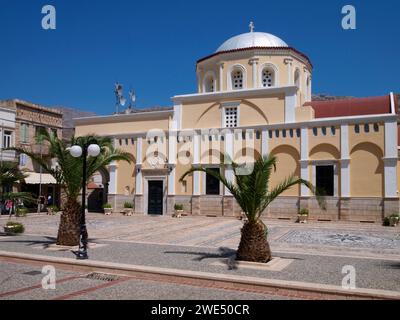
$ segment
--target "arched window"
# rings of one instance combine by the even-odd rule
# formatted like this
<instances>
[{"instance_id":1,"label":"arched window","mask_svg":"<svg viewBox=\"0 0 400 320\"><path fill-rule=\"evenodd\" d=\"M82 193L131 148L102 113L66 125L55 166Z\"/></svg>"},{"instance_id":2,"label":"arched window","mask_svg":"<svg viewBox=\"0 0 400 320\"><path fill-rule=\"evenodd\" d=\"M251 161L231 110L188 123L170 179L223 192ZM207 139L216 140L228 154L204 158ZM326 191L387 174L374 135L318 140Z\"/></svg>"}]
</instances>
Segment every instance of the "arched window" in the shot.
<instances>
[{"instance_id":1,"label":"arched window","mask_svg":"<svg viewBox=\"0 0 400 320\"><path fill-rule=\"evenodd\" d=\"M299 89L300 87L300 73L299 69L296 69L294 76L294 81L295 87L296 85Z\"/></svg>"},{"instance_id":2,"label":"arched window","mask_svg":"<svg viewBox=\"0 0 400 320\"><path fill-rule=\"evenodd\" d=\"M205 92L214 92L215 90L215 84L214 86L215 81L213 77L214 76L208 76L205 80L204 86Z\"/></svg>"},{"instance_id":3,"label":"arched window","mask_svg":"<svg viewBox=\"0 0 400 320\"><path fill-rule=\"evenodd\" d=\"M231 76L232 82L232 89L234 90L238 90L243 88L243 74L242 70L238 69L234 69L232 72Z\"/></svg>"},{"instance_id":4,"label":"arched window","mask_svg":"<svg viewBox=\"0 0 400 320\"><path fill-rule=\"evenodd\" d=\"M210 70L205 73L203 80L203 92L215 92L216 90L216 77L214 71L212 71Z\"/></svg>"},{"instance_id":5,"label":"arched window","mask_svg":"<svg viewBox=\"0 0 400 320\"><path fill-rule=\"evenodd\" d=\"M274 69L270 67L267 67L263 69L262 74L262 86L265 87L272 87L276 86L276 76L275 71Z\"/></svg>"}]
</instances>

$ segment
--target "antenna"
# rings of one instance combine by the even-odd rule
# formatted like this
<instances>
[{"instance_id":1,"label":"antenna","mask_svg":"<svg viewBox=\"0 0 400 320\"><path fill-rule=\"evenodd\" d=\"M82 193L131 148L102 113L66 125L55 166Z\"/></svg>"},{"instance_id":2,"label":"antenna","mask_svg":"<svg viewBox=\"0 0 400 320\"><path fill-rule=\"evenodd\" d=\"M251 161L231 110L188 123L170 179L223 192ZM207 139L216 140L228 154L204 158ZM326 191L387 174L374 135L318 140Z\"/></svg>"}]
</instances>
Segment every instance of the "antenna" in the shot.
<instances>
[{"instance_id":1,"label":"antenna","mask_svg":"<svg viewBox=\"0 0 400 320\"><path fill-rule=\"evenodd\" d=\"M131 101L131 107L135 108L133 107L137 106L135 105L136 101L136 94L134 90L132 90L129 92L129 96Z\"/></svg>"},{"instance_id":2,"label":"antenna","mask_svg":"<svg viewBox=\"0 0 400 320\"><path fill-rule=\"evenodd\" d=\"M123 96L123 86L117 82L115 85L115 91L114 91L116 98L116 114L120 113L119 112L119 105L124 106L126 102L126 100Z\"/></svg>"}]
</instances>

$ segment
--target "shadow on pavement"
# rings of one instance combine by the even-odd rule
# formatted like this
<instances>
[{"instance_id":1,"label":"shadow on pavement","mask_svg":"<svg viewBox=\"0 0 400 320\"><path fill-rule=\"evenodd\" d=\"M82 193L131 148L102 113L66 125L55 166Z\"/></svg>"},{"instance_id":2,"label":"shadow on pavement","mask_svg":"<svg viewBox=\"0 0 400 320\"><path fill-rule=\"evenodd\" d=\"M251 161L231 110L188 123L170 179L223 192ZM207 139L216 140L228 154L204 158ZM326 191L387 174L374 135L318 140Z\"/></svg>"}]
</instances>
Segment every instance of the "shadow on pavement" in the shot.
<instances>
[{"instance_id":1,"label":"shadow on pavement","mask_svg":"<svg viewBox=\"0 0 400 320\"><path fill-rule=\"evenodd\" d=\"M227 265L227 266L229 270L236 269L237 267L235 261L235 260L231 258L234 257L237 251L230 248L222 247L220 247L216 253L205 252L185 251L164 251L165 254L173 254L192 255L197 256L191 260L196 261L202 261L206 259L221 259L221 263L222 262Z\"/></svg>"}]
</instances>

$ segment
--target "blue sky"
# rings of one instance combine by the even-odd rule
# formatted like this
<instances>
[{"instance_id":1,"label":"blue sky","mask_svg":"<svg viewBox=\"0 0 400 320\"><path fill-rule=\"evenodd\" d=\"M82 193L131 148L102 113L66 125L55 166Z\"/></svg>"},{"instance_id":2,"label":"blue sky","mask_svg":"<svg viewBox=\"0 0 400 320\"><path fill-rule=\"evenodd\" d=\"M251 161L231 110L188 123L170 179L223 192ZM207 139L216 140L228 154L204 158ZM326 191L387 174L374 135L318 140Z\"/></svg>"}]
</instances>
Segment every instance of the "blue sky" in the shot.
<instances>
[{"instance_id":1,"label":"blue sky","mask_svg":"<svg viewBox=\"0 0 400 320\"><path fill-rule=\"evenodd\" d=\"M310 0L298 1L225 1L207 0L197 1L187 0L183 1L73 0L0 0L0 99L18 98L46 105L64 105L107 115L113 112L115 100L113 92L114 83L118 81L125 85L126 94L131 86L138 94L137 106L171 105L170 97L177 94L194 93L196 88L195 63L198 59L214 52L220 44L232 36L248 31L249 20L254 20L257 31L269 32L280 37L290 45L307 54L314 64L313 81L313 92L337 95L365 96L382 95L391 91L400 92L400 28L398 20L399 2L393 0L369 1L314 1ZM41 8L47 4L55 5L57 12L57 28L54 32L41 29ZM355 5L357 12L357 30L344 31L341 27L341 8L347 4Z\"/></svg>"}]
</instances>

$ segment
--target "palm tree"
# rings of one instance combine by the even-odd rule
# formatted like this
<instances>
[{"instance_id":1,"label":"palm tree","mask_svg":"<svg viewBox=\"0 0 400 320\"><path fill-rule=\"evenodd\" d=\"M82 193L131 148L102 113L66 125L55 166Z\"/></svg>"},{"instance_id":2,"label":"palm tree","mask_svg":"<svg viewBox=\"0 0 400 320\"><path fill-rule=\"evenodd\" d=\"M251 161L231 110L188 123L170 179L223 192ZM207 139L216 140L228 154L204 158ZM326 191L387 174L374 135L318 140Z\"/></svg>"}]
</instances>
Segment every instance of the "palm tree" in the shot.
<instances>
[{"instance_id":1,"label":"palm tree","mask_svg":"<svg viewBox=\"0 0 400 320\"><path fill-rule=\"evenodd\" d=\"M90 135L76 138L72 137L70 142L66 143L55 135L44 130L39 137L39 140L44 141L49 145L49 157L57 159L57 164L53 167L44 159L41 156L24 149L18 148L13 149L28 156L34 161L41 165L44 172L51 174L62 188L66 196L66 200L63 206L63 212L61 216L57 239L57 245L75 246L79 244L79 238L80 230L79 226L81 206L77 199L80 193L82 184L82 173L83 161L82 157L76 158L72 157L69 151L68 147L72 145L78 145L83 146L89 141L95 140L101 148L101 152L99 156L95 157L88 157L87 164L87 178L89 179L96 172L103 169L113 161L124 161L131 162L131 154L114 148L111 139L107 137L101 137Z\"/></svg>"},{"instance_id":2,"label":"palm tree","mask_svg":"<svg viewBox=\"0 0 400 320\"><path fill-rule=\"evenodd\" d=\"M261 216L265 209L281 194L295 185L303 184L315 193L314 188L309 182L294 176L293 174L273 188L270 188L270 179L272 171L276 171L276 164L277 160L275 156L269 156L257 160L251 173L247 175L241 175L240 166L232 161L229 161L234 173L234 182L228 181L220 172L201 167L194 167L189 170L181 177L181 181L189 174L195 171L200 171L210 175L217 179L226 187L236 200L247 218L241 231L241 238L236 257L237 260L265 263L272 259L270 247L267 238L268 229L261 219ZM324 199L317 197L320 202Z\"/></svg>"},{"instance_id":3,"label":"palm tree","mask_svg":"<svg viewBox=\"0 0 400 320\"><path fill-rule=\"evenodd\" d=\"M21 182L27 177L24 173L18 169L18 164L14 162L2 162L0 165L0 198L2 204L7 200L12 200L14 204L14 208L17 200L21 200L27 202L33 202L33 199L30 193L22 192L6 192L6 188L12 187L16 183ZM10 217L11 215L13 210L10 210Z\"/></svg>"}]
</instances>

